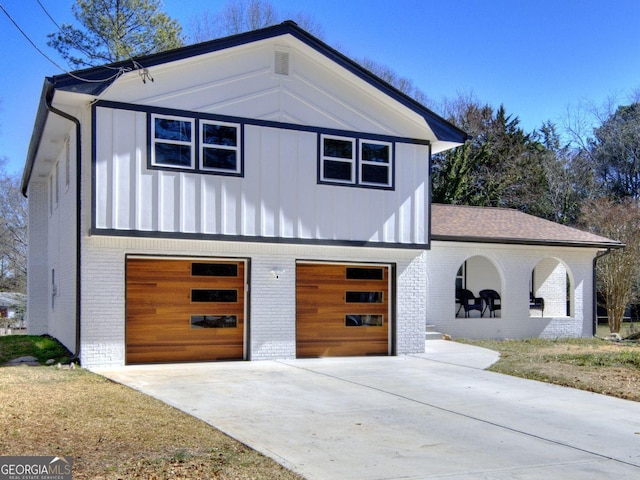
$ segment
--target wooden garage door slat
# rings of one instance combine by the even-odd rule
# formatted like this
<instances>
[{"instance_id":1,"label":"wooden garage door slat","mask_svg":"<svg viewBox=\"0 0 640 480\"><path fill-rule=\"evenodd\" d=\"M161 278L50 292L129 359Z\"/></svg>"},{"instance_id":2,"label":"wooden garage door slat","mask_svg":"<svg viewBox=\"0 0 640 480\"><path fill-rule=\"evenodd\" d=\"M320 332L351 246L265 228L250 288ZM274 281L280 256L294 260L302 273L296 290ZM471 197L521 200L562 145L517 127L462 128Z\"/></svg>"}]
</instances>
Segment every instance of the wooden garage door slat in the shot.
<instances>
[{"instance_id":1,"label":"wooden garage door slat","mask_svg":"<svg viewBox=\"0 0 640 480\"><path fill-rule=\"evenodd\" d=\"M346 278L347 265L299 263L296 269L296 323L297 357L372 355L385 355L389 353L389 268L385 266L375 267L383 269L383 278L379 280L354 280ZM375 314L384 316L383 326L373 326L351 327L345 325L345 317L349 314ZM346 291L363 292L382 292L383 303L350 303L346 301Z\"/></svg>"},{"instance_id":2,"label":"wooden garage door slat","mask_svg":"<svg viewBox=\"0 0 640 480\"><path fill-rule=\"evenodd\" d=\"M191 260L131 259L127 260L126 293L126 363L173 362L242 359L244 351L244 331L245 281L244 262L209 262L197 260L197 263L231 263L237 265L237 277L195 276L191 275ZM237 328L192 328L191 319L193 315L221 316L230 315L237 317ZM233 290L237 291L237 302L192 302L192 289Z\"/></svg>"}]
</instances>

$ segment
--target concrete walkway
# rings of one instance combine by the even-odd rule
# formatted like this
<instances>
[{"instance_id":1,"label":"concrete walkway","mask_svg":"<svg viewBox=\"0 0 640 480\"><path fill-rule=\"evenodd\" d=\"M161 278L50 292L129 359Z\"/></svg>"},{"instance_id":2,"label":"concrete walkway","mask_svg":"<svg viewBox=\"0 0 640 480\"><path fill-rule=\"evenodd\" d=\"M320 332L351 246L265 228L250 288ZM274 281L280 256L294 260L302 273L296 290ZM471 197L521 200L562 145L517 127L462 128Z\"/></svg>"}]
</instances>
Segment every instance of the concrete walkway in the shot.
<instances>
[{"instance_id":1,"label":"concrete walkway","mask_svg":"<svg viewBox=\"0 0 640 480\"><path fill-rule=\"evenodd\" d=\"M438 340L427 342L426 354L394 357L359 357L274 361L135 366L95 371L157 398L203 420L309 479L327 480L406 479L567 479L576 480L640 478L640 403L633 402L483 371L486 365L497 359L495 352Z\"/></svg>"}]
</instances>

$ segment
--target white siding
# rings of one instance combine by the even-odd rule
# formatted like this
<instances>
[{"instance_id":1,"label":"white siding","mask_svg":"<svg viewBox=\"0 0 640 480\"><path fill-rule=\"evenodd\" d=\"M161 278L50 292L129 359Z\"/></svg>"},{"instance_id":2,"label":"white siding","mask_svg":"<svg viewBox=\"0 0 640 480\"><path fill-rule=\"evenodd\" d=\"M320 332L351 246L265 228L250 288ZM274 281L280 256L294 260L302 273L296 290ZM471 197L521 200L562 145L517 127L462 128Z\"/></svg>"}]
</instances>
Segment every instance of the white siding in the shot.
<instances>
[{"instance_id":1,"label":"white siding","mask_svg":"<svg viewBox=\"0 0 640 480\"><path fill-rule=\"evenodd\" d=\"M396 190L383 190L346 186L322 185L317 184L318 146L318 133L247 125L245 129L244 178L173 171L147 169L146 114L101 107L97 109L97 141L95 165L96 187L96 227L100 229L135 230L180 233L255 236L272 238L359 241L411 244L426 244L428 227L427 205L428 197L428 146L397 142L395 152Z\"/></svg>"},{"instance_id":2,"label":"white siding","mask_svg":"<svg viewBox=\"0 0 640 480\"><path fill-rule=\"evenodd\" d=\"M102 95L102 99L170 108L330 128L428 139L434 141L435 137L422 118L328 58L290 36L285 36L236 47L150 68L154 82L141 83L137 70L124 75ZM273 66L275 53L284 49L290 54L289 75L274 75Z\"/></svg>"}]
</instances>

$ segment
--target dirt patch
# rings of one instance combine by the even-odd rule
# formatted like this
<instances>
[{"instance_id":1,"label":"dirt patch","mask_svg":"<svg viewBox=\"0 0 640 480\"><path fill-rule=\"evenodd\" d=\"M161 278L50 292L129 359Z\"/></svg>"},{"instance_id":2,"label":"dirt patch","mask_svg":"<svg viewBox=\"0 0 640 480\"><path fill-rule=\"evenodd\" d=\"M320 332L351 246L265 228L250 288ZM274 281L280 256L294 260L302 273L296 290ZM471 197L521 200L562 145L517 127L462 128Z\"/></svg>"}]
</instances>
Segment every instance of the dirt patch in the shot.
<instances>
[{"instance_id":1,"label":"dirt patch","mask_svg":"<svg viewBox=\"0 0 640 480\"><path fill-rule=\"evenodd\" d=\"M187 479L302 479L275 462L225 435L209 425L152 398L81 369L73 370L59 370L54 367L21 367L2 367L0 380L0 455L68 455L73 457L73 479L164 478Z\"/></svg>"}]
</instances>

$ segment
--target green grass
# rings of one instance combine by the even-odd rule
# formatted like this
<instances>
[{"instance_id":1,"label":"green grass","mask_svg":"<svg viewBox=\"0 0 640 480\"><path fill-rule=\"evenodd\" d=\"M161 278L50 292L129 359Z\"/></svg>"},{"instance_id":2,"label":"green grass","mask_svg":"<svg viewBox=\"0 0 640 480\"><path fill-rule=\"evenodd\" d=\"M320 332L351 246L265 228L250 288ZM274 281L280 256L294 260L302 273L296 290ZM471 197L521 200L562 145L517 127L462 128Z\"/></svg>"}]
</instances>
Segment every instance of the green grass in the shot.
<instances>
[{"instance_id":1,"label":"green grass","mask_svg":"<svg viewBox=\"0 0 640 480\"><path fill-rule=\"evenodd\" d=\"M21 335L9 335L0 337L0 365L18 357L29 356L35 357L39 362L43 364L49 359L53 359L57 362L68 362L72 355L67 349L54 338L47 336Z\"/></svg>"},{"instance_id":2,"label":"green grass","mask_svg":"<svg viewBox=\"0 0 640 480\"><path fill-rule=\"evenodd\" d=\"M624 338L640 330L640 324L636 323L627 322L623 322L620 331L620 335ZM597 325L596 335L601 338L604 338L610 334L610 330L607 323L601 323Z\"/></svg>"}]
</instances>

